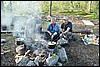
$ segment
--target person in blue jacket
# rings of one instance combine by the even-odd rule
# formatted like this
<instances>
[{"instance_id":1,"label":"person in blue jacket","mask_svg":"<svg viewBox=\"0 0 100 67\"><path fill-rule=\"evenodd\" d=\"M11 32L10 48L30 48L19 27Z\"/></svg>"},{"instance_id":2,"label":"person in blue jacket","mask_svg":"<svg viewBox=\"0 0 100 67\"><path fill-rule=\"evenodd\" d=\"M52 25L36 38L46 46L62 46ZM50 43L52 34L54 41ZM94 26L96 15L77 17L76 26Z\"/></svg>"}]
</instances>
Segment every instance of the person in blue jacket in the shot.
<instances>
[{"instance_id":1,"label":"person in blue jacket","mask_svg":"<svg viewBox=\"0 0 100 67\"><path fill-rule=\"evenodd\" d=\"M53 16L51 19L51 22L48 26L46 31L45 36L47 40L55 41L55 42L59 39L60 31L58 24L55 22L56 20Z\"/></svg>"}]
</instances>

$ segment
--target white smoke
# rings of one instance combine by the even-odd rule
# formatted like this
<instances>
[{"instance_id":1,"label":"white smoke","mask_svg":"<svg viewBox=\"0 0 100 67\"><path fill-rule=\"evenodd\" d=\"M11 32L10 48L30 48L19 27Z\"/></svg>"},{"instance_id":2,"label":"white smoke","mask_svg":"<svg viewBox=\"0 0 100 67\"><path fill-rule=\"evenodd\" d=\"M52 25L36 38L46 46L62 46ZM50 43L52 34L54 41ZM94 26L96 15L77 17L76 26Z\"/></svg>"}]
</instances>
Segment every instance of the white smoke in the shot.
<instances>
[{"instance_id":1,"label":"white smoke","mask_svg":"<svg viewBox=\"0 0 100 67\"><path fill-rule=\"evenodd\" d=\"M13 18L9 16L11 15L4 15L1 9L1 25L3 25L7 26L11 25L12 19Z\"/></svg>"},{"instance_id":2,"label":"white smoke","mask_svg":"<svg viewBox=\"0 0 100 67\"><path fill-rule=\"evenodd\" d=\"M32 13L30 18L30 15L26 17L29 19L21 18L23 17L19 17L17 18L19 19L15 20L14 25L14 31L13 35L15 36L17 33L19 37L21 37L25 38L28 43L28 40L32 39L33 41L35 38L39 38L41 36L37 33L36 25L37 27L37 19L40 17L38 17L41 11L41 7L40 3L42 2L36 1L24 1L26 2L22 1L20 3L19 1L20 7L22 9L17 9L21 11L20 12L24 11L25 12L24 16L28 11ZM36 35L38 34L38 36Z\"/></svg>"}]
</instances>

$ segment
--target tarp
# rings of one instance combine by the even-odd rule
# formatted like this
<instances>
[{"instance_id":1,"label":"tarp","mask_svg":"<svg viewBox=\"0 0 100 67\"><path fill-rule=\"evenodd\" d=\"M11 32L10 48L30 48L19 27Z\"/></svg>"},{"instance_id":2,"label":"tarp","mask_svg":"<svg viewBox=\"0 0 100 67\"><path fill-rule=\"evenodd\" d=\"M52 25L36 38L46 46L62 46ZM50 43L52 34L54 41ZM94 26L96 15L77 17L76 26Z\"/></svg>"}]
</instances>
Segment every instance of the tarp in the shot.
<instances>
[{"instance_id":1,"label":"tarp","mask_svg":"<svg viewBox=\"0 0 100 67\"><path fill-rule=\"evenodd\" d=\"M95 26L94 25L90 20L82 20L85 25Z\"/></svg>"}]
</instances>

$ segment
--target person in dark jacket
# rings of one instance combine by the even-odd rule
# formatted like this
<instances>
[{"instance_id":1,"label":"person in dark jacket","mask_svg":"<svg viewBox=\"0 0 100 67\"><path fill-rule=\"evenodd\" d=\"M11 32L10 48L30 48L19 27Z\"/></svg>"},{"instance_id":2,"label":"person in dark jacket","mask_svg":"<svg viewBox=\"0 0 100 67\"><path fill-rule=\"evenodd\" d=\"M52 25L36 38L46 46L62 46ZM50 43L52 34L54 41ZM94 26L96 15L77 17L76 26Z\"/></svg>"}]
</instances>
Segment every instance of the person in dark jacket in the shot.
<instances>
[{"instance_id":1,"label":"person in dark jacket","mask_svg":"<svg viewBox=\"0 0 100 67\"><path fill-rule=\"evenodd\" d=\"M61 25L61 32L60 37L64 37L64 38L69 40L72 33L72 22L70 22L68 17L64 16L63 19L63 21Z\"/></svg>"}]
</instances>

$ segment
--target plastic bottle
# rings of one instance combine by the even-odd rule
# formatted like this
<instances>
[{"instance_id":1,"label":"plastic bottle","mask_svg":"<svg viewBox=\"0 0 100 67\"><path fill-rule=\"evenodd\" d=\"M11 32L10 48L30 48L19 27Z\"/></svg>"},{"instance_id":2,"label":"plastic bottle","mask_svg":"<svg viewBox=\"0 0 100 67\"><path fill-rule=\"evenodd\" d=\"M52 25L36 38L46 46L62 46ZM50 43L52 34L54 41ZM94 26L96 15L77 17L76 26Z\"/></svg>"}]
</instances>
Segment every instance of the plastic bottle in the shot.
<instances>
[{"instance_id":1,"label":"plastic bottle","mask_svg":"<svg viewBox=\"0 0 100 67\"><path fill-rule=\"evenodd\" d=\"M97 39L95 37L94 42L95 43L97 43Z\"/></svg>"}]
</instances>

